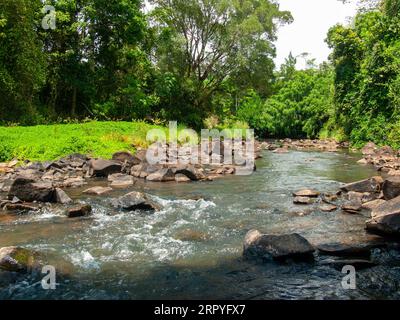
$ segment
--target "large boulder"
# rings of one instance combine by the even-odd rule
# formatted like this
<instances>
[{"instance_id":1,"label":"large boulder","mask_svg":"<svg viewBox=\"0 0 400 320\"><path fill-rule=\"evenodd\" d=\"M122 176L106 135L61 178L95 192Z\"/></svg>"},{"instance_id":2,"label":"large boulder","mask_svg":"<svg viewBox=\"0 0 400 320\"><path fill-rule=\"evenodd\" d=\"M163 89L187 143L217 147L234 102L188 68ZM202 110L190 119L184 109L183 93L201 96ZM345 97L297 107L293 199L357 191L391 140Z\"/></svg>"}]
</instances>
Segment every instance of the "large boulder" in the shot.
<instances>
[{"instance_id":1,"label":"large boulder","mask_svg":"<svg viewBox=\"0 0 400 320\"><path fill-rule=\"evenodd\" d=\"M107 177L108 175L121 172L122 168L122 167L121 163L114 161L106 160L102 159L98 159L96 160L91 160L90 163L90 172L92 176L101 177Z\"/></svg>"},{"instance_id":2,"label":"large boulder","mask_svg":"<svg viewBox=\"0 0 400 320\"><path fill-rule=\"evenodd\" d=\"M396 236L400 236L400 196L391 200L387 201L372 211L372 219L366 222L366 229L371 232L382 235Z\"/></svg>"},{"instance_id":3,"label":"large boulder","mask_svg":"<svg viewBox=\"0 0 400 320\"><path fill-rule=\"evenodd\" d=\"M289 258L300 259L308 259L313 258L313 253L315 252L315 248L304 238L297 234L291 234L278 236L274 235L265 235L256 230L252 230L247 233L244 242L244 257L255 257L259 258L280 260Z\"/></svg>"},{"instance_id":4,"label":"large boulder","mask_svg":"<svg viewBox=\"0 0 400 320\"><path fill-rule=\"evenodd\" d=\"M0 269L13 272L26 272L30 269L35 267L37 263L37 253L23 248L17 247L5 247L0 249Z\"/></svg>"},{"instance_id":5,"label":"large boulder","mask_svg":"<svg viewBox=\"0 0 400 320\"><path fill-rule=\"evenodd\" d=\"M8 194L8 198L11 200L15 197L19 198L21 201L30 202L38 201L39 202L57 202L56 192L51 182L36 181L31 179L28 179L23 177L19 177L13 183Z\"/></svg>"},{"instance_id":6,"label":"large boulder","mask_svg":"<svg viewBox=\"0 0 400 320\"><path fill-rule=\"evenodd\" d=\"M394 214L400 213L400 196L388 201L384 202L380 205L373 209L372 213L371 214L372 218L376 218L376 217Z\"/></svg>"},{"instance_id":7,"label":"large boulder","mask_svg":"<svg viewBox=\"0 0 400 320\"><path fill-rule=\"evenodd\" d=\"M390 200L400 196L400 176L391 176L393 177L388 177L384 182L382 188L383 193L385 200Z\"/></svg>"},{"instance_id":8,"label":"large boulder","mask_svg":"<svg viewBox=\"0 0 400 320\"><path fill-rule=\"evenodd\" d=\"M396 237L400 236L400 213L397 213L388 215L379 216L370 220L366 222L366 228L369 232L379 234L379 235L396 236Z\"/></svg>"},{"instance_id":9,"label":"large boulder","mask_svg":"<svg viewBox=\"0 0 400 320\"><path fill-rule=\"evenodd\" d=\"M154 201L146 194L139 192L132 192L116 199L113 199L111 203L113 207L117 209L121 209L127 211L134 211L138 210L154 212L160 210L160 206Z\"/></svg>"},{"instance_id":10,"label":"large boulder","mask_svg":"<svg viewBox=\"0 0 400 320\"><path fill-rule=\"evenodd\" d=\"M347 192L351 192L351 191L355 192L366 193L372 193L379 192L381 189L383 182L383 178L379 176L347 184L341 187L341 190Z\"/></svg>"}]
</instances>

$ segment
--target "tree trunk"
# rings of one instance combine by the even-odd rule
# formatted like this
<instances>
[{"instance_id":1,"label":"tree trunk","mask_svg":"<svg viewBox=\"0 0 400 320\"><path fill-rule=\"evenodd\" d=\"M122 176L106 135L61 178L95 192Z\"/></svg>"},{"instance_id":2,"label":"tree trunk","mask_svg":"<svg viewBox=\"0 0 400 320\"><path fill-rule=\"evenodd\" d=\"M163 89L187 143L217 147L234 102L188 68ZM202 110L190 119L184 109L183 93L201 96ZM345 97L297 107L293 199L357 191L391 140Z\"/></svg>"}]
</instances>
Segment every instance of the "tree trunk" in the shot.
<instances>
[{"instance_id":1,"label":"tree trunk","mask_svg":"<svg viewBox=\"0 0 400 320\"><path fill-rule=\"evenodd\" d=\"M75 86L73 89L72 101L71 110L71 116L74 117L75 117L76 113L77 95L77 89Z\"/></svg>"}]
</instances>

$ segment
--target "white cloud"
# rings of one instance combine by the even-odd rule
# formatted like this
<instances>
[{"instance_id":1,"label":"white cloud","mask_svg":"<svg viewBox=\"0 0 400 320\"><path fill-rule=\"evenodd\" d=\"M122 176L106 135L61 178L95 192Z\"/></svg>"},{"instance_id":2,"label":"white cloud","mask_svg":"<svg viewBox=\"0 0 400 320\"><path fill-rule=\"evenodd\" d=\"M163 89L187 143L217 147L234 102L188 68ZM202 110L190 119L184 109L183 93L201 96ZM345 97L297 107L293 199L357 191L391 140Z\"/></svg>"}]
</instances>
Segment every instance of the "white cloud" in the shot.
<instances>
[{"instance_id":1,"label":"white cloud","mask_svg":"<svg viewBox=\"0 0 400 320\"><path fill-rule=\"evenodd\" d=\"M275 61L278 67L282 64L291 51L295 56L305 52L309 53L311 57L316 59L316 63L318 64L326 60L330 54L330 50L325 41L329 28L338 23L348 23L350 18L356 14L356 5L354 0L348 4L344 4L338 0L279 0L281 10L287 10L291 12L294 18L294 23L281 27L278 34L278 40L276 44L277 50L277 57ZM305 63L303 59L298 59L298 68L305 68Z\"/></svg>"}]
</instances>

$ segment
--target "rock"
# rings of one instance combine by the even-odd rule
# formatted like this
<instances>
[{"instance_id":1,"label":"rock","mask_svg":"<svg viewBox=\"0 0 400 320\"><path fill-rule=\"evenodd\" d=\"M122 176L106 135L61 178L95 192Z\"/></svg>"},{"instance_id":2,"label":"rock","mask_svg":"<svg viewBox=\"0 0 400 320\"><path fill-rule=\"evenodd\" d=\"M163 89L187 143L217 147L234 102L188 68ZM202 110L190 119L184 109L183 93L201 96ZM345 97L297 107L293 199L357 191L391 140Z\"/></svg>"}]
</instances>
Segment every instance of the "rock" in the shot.
<instances>
[{"instance_id":1,"label":"rock","mask_svg":"<svg viewBox=\"0 0 400 320\"><path fill-rule=\"evenodd\" d=\"M39 209L40 208L32 204L22 203L8 203L4 205L3 209L6 211L20 211L25 212L34 211L38 211Z\"/></svg>"},{"instance_id":2,"label":"rock","mask_svg":"<svg viewBox=\"0 0 400 320\"><path fill-rule=\"evenodd\" d=\"M342 270L343 267L346 266L350 265L359 270L362 269L370 268L376 266L376 263L366 259L346 259L342 260L329 259L322 261L319 263L322 265L330 265L334 267L334 268L338 270Z\"/></svg>"},{"instance_id":3,"label":"rock","mask_svg":"<svg viewBox=\"0 0 400 320\"><path fill-rule=\"evenodd\" d=\"M374 210L376 209L383 204L387 202L386 201L381 199L377 199L372 201L364 203L362 206L362 208L369 210Z\"/></svg>"},{"instance_id":4,"label":"rock","mask_svg":"<svg viewBox=\"0 0 400 320\"><path fill-rule=\"evenodd\" d=\"M314 202L315 201L311 198L307 197L295 197L294 201L293 199L294 204L305 205L313 204Z\"/></svg>"},{"instance_id":5,"label":"rock","mask_svg":"<svg viewBox=\"0 0 400 320\"><path fill-rule=\"evenodd\" d=\"M8 199L12 199L17 196L21 200L27 202L32 202L36 201L41 202L56 202L55 189L50 182L37 182L33 180L21 177L16 179L12 185L8 194Z\"/></svg>"},{"instance_id":6,"label":"rock","mask_svg":"<svg viewBox=\"0 0 400 320\"><path fill-rule=\"evenodd\" d=\"M73 202L73 201L62 189L58 188L55 189L56 202L62 204L69 204Z\"/></svg>"},{"instance_id":7,"label":"rock","mask_svg":"<svg viewBox=\"0 0 400 320\"><path fill-rule=\"evenodd\" d=\"M90 169L90 172L92 176L101 177L108 177L108 175L116 173L120 173L122 169L122 165L119 163L115 161L106 160L102 159L98 159L96 160L91 160L89 165Z\"/></svg>"},{"instance_id":8,"label":"rock","mask_svg":"<svg viewBox=\"0 0 400 320\"><path fill-rule=\"evenodd\" d=\"M367 179L360 181L344 185L344 186L340 188L343 191L347 192L351 192L351 191L363 193L367 192L372 193L379 192L383 183L383 179L381 177L377 176L370 179Z\"/></svg>"},{"instance_id":9,"label":"rock","mask_svg":"<svg viewBox=\"0 0 400 320\"><path fill-rule=\"evenodd\" d=\"M304 197L317 198L320 194L320 193L314 190L306 189L304 190L302 190L295 193L294 194L295 197Z\"/></svg>"},{"instance_id":10,"label":"rock","mask_svg":"<svg viewBox=\"0 0 400 320\"><path fill-rule=\"evenodd\" d=\"M174 172L170 169L168 168L164 168L166 169L161 169L147 176L146 179L147 181L158 182L166 182L173 181L175 180L175 176Z\"/></svg>"},{"instance_id":11,"label":"rock","mask_svg":"<svg viewBox=\"0 0 400 320\"><path fill-rule=\"evenodd\" d=\"M364 159L359 159L361 160L357 161L358 164L365 165L369 164L369 161L367 159L363 158Z\"/></svg>"},{"instance_id":12,"label":"rock","mask_svg":"<svg viewBox=\"0 0 400 320\"><path fill-rule=\"evenodd\" d=\"M110 192L114 190L113 189L109 187L105 187L97 186L98 187L93 187L88 189L83 192L84 194L95 195L102 195Z\"/></svg>"},{"instance_id":13,"label":"rock","mask_svg":"<svg viewBox=\"0 0 400 320\"><path fill-rule=\"evenodd\" d=\"M352 214L358 214L360 213L362 209L361 204L355 204L349 203L351 204L345 204L342 206L342 210L347 213Z\"/></svg>"},{"instance_id":14,"label":"rock","mask_svg":"<svg viewBox=\"0 0 400 320\"><path fill-rule=\"evenodd\" d=\"M313 258L313 254L315 249L306 239L297 234L291 234L279 236L271 235L264 235L256 230L252 230L247 233L244 242L244 257L254 257L280 260L288 258L306 259Z\"/></svg>"},{"instance_id":15,"label":"rock","mask_svg":"<svg viewBox=\"0 0 400 320\"><path fill-rule=\"evenodd\" d=\"M371 250L377 248L386 246L382 241L381 243L377 242L378 243L371 243L350 245L344 244L326 244L318 245L317 248L320 254L327 255L343 257L370 257L371 253Z\"/></svg>"},{"instance_id":16,"label":"rock","mask_svg":"<svg viewBox=\"0 0 400 320\"><path fill-rule=\"evenodd\" d=\"M143 193L139 192L132 192L116 199L112 200L111 204L115 208L124 210L129 211L143 210L144 211L150 211L152 212L160 210L160 206L156 203L147 195Z\"/></svg>"},{"instance_id":17,"label":"rock","mask_svg":"<svg viewBox=\"0 0 400 320\"><path fill-rule=\"evenodd\" d=\"M128 175L122 175L112 181L111 186L111 187L116 188L127 188L134 185L134 179L132 176Z\"/></svg>"},{"instance_id":18,"label":"rock","mask_svg":"<svg viewBox=\"0 0 400 320\"><path fill-rule=\"evenodd\" d=\"M92 208L90 205L86 204L81 204L67 210L67 214L68 218L73 218L89 216L92 212Z\"/></svg>"},{"instance_id":19,"label":"rock","mask_svg":"<svg viewBox=\"0 0 400 320\"><path fill-rule=\"evenodd\" d=\"M400 196L400 177L398 176L391 176L393 177L388 177L384 182L382 188L383 193L385 200L390 200Z\"/></svg>"},{"instance_id":20,"label":"rock","mask_svg":"<svg viewBox=\"0 0 400 320\"><path fill-rule=\"evenodd\" d=\"M373 210L371 214L372 218L376 218L380 216L382 216L400 213L400 196L399 196L380 205Z\"/></svg>"},{"instance_id":21,"label":"rock","mask_svg":"<svg viewBox=\"0 0 400 320\"><path fill-rule=\"evenodd\" d=\"M289 148L278 148L273 151L271 152L278 154L284 154L289 152L288 149Z\"/></svg>"},{"instance_id":22,"label":"rock","mask_svg":"<svg viewBox=\"0 0 400 320\"><path fill-rule=\"evenodd\" d=\"M179 183L189 182L192 180L186 176L187 175L181 174L176 174L175 177L175 181Z\"/></svg>"},{"instance_id":23,"label":"rock","mask_svg":"<svg viewBox=\"0 0 400 320\"><path fill-rule=\"evenodd\" d=\"M124 163L128 163L131 165L137 165L141 163L141 160L137 157L128 152L117 152L112 156L112 160L117 162Z\"/></svg>"},{"instance_id":24,"label":"rock","mask_svg":"<svg viewBox=\"0 0 400 320\"><path fill-rule=\"evenodd\" d=\"M372 142L368 142L361 150L363 155L374 155L378 149L375 143Z\"/></svg>"},{"instance_id":25,"label":"rock","mask_svg":"<svg viewBox=\"0 0 400 320\"><path fill-rule=\"evenodd\" d=\"M385 215L376 217L366 222L366 228L369 232L380 235L395 236L400 236L400 213L393 214Z\"/></svg>"},{"instance_id":26,"label":"rock","mask_svg":"<svg viewBox=\"0 0 400 320\"><path fill-rule=\"evenodd\" d=\"M325 194L322 197L322 201L328 204L332 204L332 202L334 202L338 200L338 196L337 195Z\"/></svg>"},{"instance_id":27,"label":"rock","mask_svg":"<svg viewBox=\"0 0 400 320\"><path fill-rule=\"evenodd\" d=\"M78 188L83 186L87 184L83 177L74 177L66 179L63 183L63 186L69 188Z\"/></svg>"},{"instance_id":28,"label":"rock","mask_svg":"<svg viewBox=\"0 0 400 320\"><path fill-rule=\"evenodd\" d=\"M149 175L156 172L161 169L159 166L151 165L146 163L142 163L142 164L134 166L131 169L131 175L138 178L145 178Z\"/></svg>"},{"instance_id":29,"label":"rock","mask_svg":"<svg viewBox=\"0 0 400 320\"><path fill-rule=\"evenodd\" d=\"M321 206L320 209L321 211L326 212L332 212L337 210L338 208L337 206L328 204L327 205Z\"/></svg>"},{"instance_id":30,"label":"rock","mask_svg":"<svg viewBox=\"0 0 400 320\"><path fill-rule=\"evenodd\" d=\"M196 242L201 242L205 241L209 239L209 236L205 233L198 231L190 229L186 229L184 230L179 231L175 234L174 238L181 241Z\"/></svg>"},{"instance_id":31,"label":"rock","mask_svg":"<svg viewBox=\"0 0 400 320\"><path fill-rule=\"evenodd\" d=\"M17 247L4 247L0 249L0 268L7 271L16 272L26 272L35 267L36 267L37 253L23 248Z\"/></svg>"},{"instance_id":32,"label":"rock","mask_svg":"<svg viewBox=\"0 0 400 320\"><path fill-rule=\"evenodd\" d=\"M397 170L391 169L388 171L388 175L391 176L400 176L400 170Z\"/></svg>"},{"instance_id":33,"label":"rock","mask_svg":"<svg viewBox=\"0 0 400 320\"><path fill-rule=\"evenodd\" d=\"M175 173L176 174L182 174L186 176L190 179L194 181L197 181L206 179L206 177L203 172L199 169L198 169L193 166L183 166L176 168Z\"/></svg>"}]
</instances>

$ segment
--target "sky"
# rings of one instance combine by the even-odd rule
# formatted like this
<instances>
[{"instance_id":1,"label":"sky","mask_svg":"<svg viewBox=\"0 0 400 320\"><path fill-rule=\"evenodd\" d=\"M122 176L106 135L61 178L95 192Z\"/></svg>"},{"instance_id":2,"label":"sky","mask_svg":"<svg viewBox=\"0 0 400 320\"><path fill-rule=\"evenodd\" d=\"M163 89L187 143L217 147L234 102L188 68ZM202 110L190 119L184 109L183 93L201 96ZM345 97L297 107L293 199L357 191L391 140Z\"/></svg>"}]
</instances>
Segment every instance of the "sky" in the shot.
<instances>
[{"instance_id":1,"label":"sky","mask_svg":"<svg viewBox=\"0 0 400 320\"><path fill-rule=\"evenodd\" d=\"M291 12L294 19L292 24L281 27L278 33L278 41L276 42L277 54L275 61L277 68L283 63L291 51L294 56L300 55L305 52L309 53L311 58L315 58L317 64L327 60L330 53L330 50L325 41L329 28L338 23L349 23L349 18L353 17L356 13L356 1L352 1L348 4L344 4L337 0L279 0L281 10L287 10ZM305 60L299 57L297 68L305 68Z\"/></svg>"}]
</instances>

